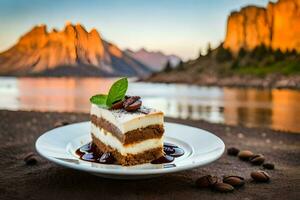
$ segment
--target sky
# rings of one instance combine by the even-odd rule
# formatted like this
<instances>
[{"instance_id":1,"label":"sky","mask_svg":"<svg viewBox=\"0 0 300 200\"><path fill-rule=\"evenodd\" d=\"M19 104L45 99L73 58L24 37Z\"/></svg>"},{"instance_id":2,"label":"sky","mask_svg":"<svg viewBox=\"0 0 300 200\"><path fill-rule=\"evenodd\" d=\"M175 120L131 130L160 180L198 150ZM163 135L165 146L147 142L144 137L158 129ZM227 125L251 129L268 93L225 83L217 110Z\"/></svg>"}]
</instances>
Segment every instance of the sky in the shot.
<instances>
[{"instance_id":1,"label":"sky","mask_svg":"<svg viewBox=\"0 0 300 200\"><path fill-rule=\"evenodd\" d=\"M89 30L93 28L97 29L105 40L114 43L122 49L128 48L134 50L142 48L153 51L161 51L167 54L175 54L186 60L195 58L199 55L199 51L205 49L209 42L214 48L223 41L226 33L226 20L231 11L239 10L242 6L251 5L266 6L269 0L167 0L113 0L109 1L105 0L90 0L86 1L82 0L0 0L0 53L13 45L18 41L19 37L29 31L34 25L41 24L47 24L49 32L52 28L61 30L68 21L75 24L80 23Z\"/></svg>"}]
</instances>

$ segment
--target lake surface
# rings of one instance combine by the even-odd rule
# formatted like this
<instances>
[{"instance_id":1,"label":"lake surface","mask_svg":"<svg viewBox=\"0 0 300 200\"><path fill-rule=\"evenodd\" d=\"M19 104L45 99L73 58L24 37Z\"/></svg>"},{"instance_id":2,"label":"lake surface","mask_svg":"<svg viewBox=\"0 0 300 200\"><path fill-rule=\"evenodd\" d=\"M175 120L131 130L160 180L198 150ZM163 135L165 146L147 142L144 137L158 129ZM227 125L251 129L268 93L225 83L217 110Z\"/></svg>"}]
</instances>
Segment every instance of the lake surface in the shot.
<instances>
[{"instance_id":1,"label":"lake surface","mask_svg":"<svg viewBox=\"0 0 300 200\"><path fill-rule=\"evenodd\" d=\"M296 132L300 132L300 90L278 89L266 90L255 89L210 87L192 86L181 84L160 84L133 82L129 84L128 94L137 95L142 96L144 105L148 105L164 111L166 116L185 119L204 120L211 122L222 123L233 125L239 124L251 127L266 127L278 130L282 130ZM72 112L89 112L90 105L89 101L89 97L97 93L107 93L107 90L115 79L87 78L14 78L0 77L0 109L19 110L26 110Z\"/></svg>"}]
</instances>

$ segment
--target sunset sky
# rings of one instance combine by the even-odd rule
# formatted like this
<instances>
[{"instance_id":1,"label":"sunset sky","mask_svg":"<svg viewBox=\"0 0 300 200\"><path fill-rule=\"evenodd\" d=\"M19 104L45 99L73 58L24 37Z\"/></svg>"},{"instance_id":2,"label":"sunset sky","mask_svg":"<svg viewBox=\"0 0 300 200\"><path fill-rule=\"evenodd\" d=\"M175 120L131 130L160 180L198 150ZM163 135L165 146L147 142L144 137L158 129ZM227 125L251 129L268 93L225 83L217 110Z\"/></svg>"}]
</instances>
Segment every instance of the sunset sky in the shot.
<instances>
[{"instance_id":1,"label":"sunset sky","mask_svg":"<svg viewBox=\"0 0 300 200\"><path fill-rule=\"evenodd\" d=\"M122 49L129 48L135 50L144 47L149 50L160 50L166 53L179 55L184 59L196 58L199 53L200 48L205 48L210 41L214 47L223 40L225 35L226 21L227 17L231 11L237 10L242 6L252 4L262 6L266 6L268 0L211 0L207 1L201 0L154 0L150 1L130 0L97 1L91 0L87 1L71 0L57 1L43 0L0 0L0 51L4 51L15 43L19 37L31 29L34 25L43 23L48 25L48 30L55 28L62 29L67 21L71 21L74 24L78 22L82 24L89 30L94 27L100 32L103 38L118 45Z\"/></svg>"}]
</instances>

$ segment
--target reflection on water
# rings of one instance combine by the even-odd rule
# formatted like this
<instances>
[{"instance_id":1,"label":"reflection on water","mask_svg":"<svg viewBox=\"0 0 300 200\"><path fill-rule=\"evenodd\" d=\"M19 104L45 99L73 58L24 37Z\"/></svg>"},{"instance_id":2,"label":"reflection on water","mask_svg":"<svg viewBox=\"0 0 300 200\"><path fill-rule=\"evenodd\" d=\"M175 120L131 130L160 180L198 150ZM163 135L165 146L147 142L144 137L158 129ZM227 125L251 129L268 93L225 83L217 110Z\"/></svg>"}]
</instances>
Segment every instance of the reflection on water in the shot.
<instances>
[{"instance_id":1,"label":"reflection on water","mask_svg":"<svg viewBox=\"0 0 300 200\"><path fill-rule=\"evenodd\" d=\"M246 89L192 86L176 84L130 83L128 93L142 96L144 104L163 110L167 116L188 119L193 119L197 120L202 119L212 122L231 124L240 124L251 127L265 127L296 132L300 132L300 118L298 117L300 113L300 92L296 90L279 90L275 89L271 90ZM62 111L66 111L89 112L89 97L94 94L99 93L105 93L115 79L83 78L0 78L0 108L4 109L19 110Z\"/></svg>"}]
</instances>

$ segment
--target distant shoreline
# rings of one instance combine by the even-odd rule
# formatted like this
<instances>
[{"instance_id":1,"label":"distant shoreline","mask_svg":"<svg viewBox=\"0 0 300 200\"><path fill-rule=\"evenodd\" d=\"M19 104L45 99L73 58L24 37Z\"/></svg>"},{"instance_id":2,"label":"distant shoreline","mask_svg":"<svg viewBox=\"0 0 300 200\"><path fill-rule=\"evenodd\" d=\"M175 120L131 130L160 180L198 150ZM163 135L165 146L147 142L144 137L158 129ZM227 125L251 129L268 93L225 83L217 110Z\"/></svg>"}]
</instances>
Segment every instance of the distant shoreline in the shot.
<instances>
[{"instance_id":1,"label":"distant shoreline","mask_svg":"<svg viewBox=\"0 0 300 200\"><path fill-rule=\"evenodd\" d=\"M217 77L213 75L204 75L189 77L185 73L180 74L177 72L172 73L167 73L161 72L163 73L158 73L148 77L148 78L138 80L143 82L160 83L164 83L169 84L171 83L186 84L202 86L233 87L246 88L271 89L291 89L300 90L300 75L291 76L269 75L264 78L255 77L251 76L238 76L236 75L228 77Z\"/></svg>"},{"instance_id":2,"label":"distant shoreline","mask_svg":"<svg viewBox=\"0 0 300 200\"><path fill-rule=\"evenodd\" d=\"M134 82L162 83L169 84L183 84L203 86L210 87L227 87L246 88L269 89L289 89L300 90L300 76L297 75L288 77L280 76L269 76L265 78L252 77L248 76L249 77L235 76L229 77L217 78L213 76L208 76L208 78L187 77L187 75L183 74L179 75L173 74L166 74L163 72L154 74L146 78L136 77L129 77L130 80ZM114 79L122 76L69 76L10 76L0 75L0 78L91 78Z\"/></svg>"}]
</instances>

